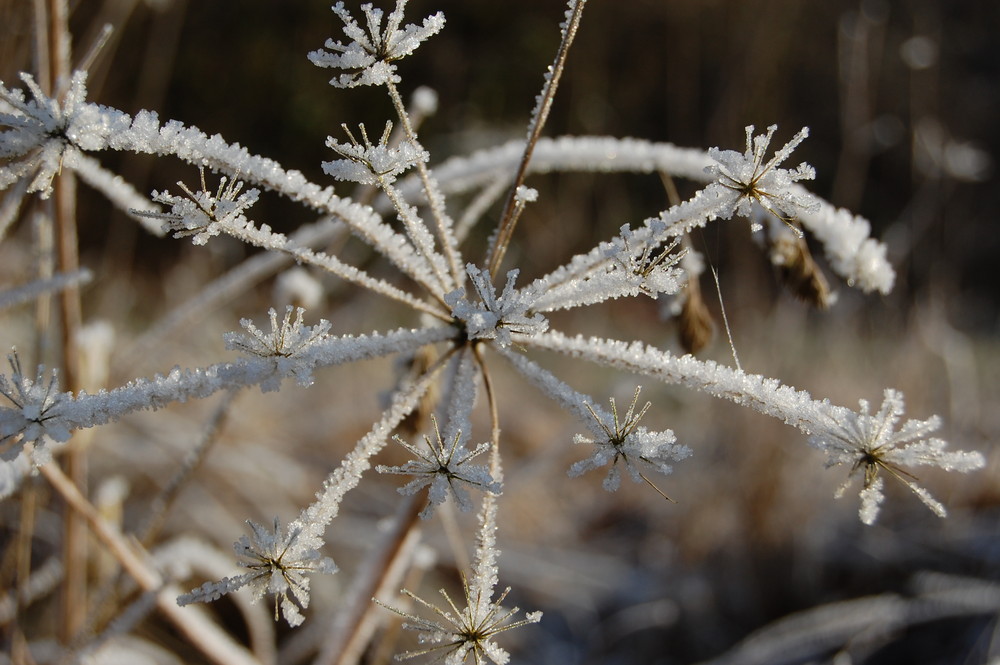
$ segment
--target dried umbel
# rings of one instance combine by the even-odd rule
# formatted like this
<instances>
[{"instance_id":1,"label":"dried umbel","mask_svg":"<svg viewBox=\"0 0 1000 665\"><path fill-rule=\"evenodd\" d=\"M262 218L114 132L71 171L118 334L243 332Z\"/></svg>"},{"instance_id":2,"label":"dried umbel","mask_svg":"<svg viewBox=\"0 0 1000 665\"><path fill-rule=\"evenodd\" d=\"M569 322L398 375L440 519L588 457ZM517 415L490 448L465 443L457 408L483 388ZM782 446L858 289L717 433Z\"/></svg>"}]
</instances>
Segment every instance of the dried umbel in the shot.
<instances>
[{"instance_id":1,"label":"dried umbel","mask_svg":"<svg viewBox=\"0 0 1000 665\"><path fill-rule=\"evenodd\" d=\"M850 466L849 477L862 476L860 520L869 525L877 518L886 474L901 481L938 515L945 511L906 469L925 464L963 473L985 466L982 454L948 450L945 441L927 436L940 425L936 417L897 424L903 412L903 395L890 389L876 414L863 399L856 412L783 384L779 380L648 344L645 330L627 332L639 341L566 332L583 318L608 316L604 304L616 299L678 298L685 350L696 351L709 337L710 319L696 282L695 254L683 239L712 223L724 231L737 214L769 229L769 252L797 293L820 306L829 304L829 289L801 236L820 248L833 274L865 292L889 292L895 275L866 221L810 195L800 184L814 177L812 166L781 168L809 132L804 129L768 158L776 126L759 135L747 126L745 150L691 150L633 139L579 136L545 140L540 134L585 3L568 2L560 48L535 107L526 140L434 165L419 139L397 86L402 83L396 64L445 25L439 12L416 24L404 24L405 0L398 0L391 13L362 4L363 26L341 2L332 8L347 37L309 55L316 65L336 69L333 87L382 86L396 116L375 141L363 125L326 144L336 157L322 165L330 181L320 184L223 138L143 110L133 115L86 100L85 73L72 75L68 94L58 101L25 77L32 99L0 85L0 185L19 197L32 190L47 193L61 170L75 173L147 223L202 246L224 236L284 257L391 305L400 318L379 331L347 332L331 323L300 308L270 309L263 327L246 318L223 338L233 360L131 381L99 393L63 392L54 375L40 370L29 379L15 359L0 381L0 427L4 463L0 495L10 494L31 465L45 464L49 442L65 442L73 431L105 425L133 413L257 385L262 391L278 391L289 377L304 388L325 368L377 358L400 357L410 370L387 393L382 412L348 452L327 465L331 470L295 518L251 527L234 545L243 573L204 584L179 599L184 603L208 601L247 586L256 600L272 595L275 614L298 626L309 607L312 576L335 573L326 532L350 494L372 470L412 476L401 492L428 495L408 516L435 517L450 500L465 510L480 505L472 567L464 571L463 598L436 607L412 592L422 615L397 608L426 646L403 657L438 654L451 665L467 661L505 663L510 658L497 636L541 619L503 606L496 535L500 502L506 498L500 459L509 450L502 426L506 405L494 380L495 367L502 364L580 422L589 433L572 439L589 453L569 468L570 477L606 467L605 489L618 490L623 473L667 496L656 483L693 452L671 428L644 426L662 415L651 401L640 405L638 387L623 414L607 390L596 396L577 391L575 372L562 377L545 366L554 354L722 398L797 428L836 465ZM505 267L516 222L546 196L524 182L535 172L562 170L663 172L694 181L698 191L646 220L616 220L611 236L529 282L518 267ZM253 218L255 206L264 193L288 198L353 236L378 260L352 264L350 253L316 249L301 235L288 236ZM199 168L200 185L153 193L159 210L87 154L110 150L173 157ZM477 247L468 231L506 191L509 197L490 240ZM404 464L375 466L374 459L393 439L414 456ZM377 208L341 194L356 185L378 194ZM138 559L115 531L102 531L120 557ZM412 437L397 434L405 423L431 423ZM490 423L486 434L474 416L478 402ZM457 223L448 210L471 198ZM164 589L156 576L147 576L145 589ZM416 528L401 518L399 529Z\"/></svg>"}]
</instances>

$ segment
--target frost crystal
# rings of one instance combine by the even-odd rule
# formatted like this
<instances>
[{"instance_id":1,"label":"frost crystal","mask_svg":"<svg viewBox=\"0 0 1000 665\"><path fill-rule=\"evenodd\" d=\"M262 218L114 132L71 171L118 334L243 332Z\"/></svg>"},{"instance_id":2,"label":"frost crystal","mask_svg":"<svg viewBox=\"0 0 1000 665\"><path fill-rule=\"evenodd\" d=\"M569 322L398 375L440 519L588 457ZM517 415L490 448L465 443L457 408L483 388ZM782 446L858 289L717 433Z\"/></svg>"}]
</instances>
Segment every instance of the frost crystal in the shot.
<instances>
[{"instance_id":1,"label":"frost crystal","mask_svg":"<svg viewBox=\"0 0 1000 665\"><path fill-rule=\"evenodd\" d=\"M16 408L0 407L0 459L9 462L18 457L28 442L32 444L32 455L34 463L43 463L48 454L41 446L46 438L62 443L70 439L70 428L60 416L60 406L67 401L68 394L58 392L57 373L53 370L46 382L43 367L39 367L36 378L32 380L24 375L17 354L11 354L8 358L12 371L10 379L0 374L0 393Z\"/></svg>"},{"instance_id":2,"label":"frost crystal","mask_svg":"<svg viewBox=\"0 0 1000 665\"><path fill-rule=\"evenodd\" d=\"M314 327L302 325L304 308L294 308L295 318L292 320L293 306L287 306L284 318L279 325L277 318L277 312L272 308L268 311L271 331L266 333L258 328L248 319L241 319L240 323L246 333L229 332L224 337L227 349L240 351L249 355L272 360L274 364L274 377L261 383L262 391L278 390L281 378L294 375L299 385L306 386L312 385L311 364L303 361L303 356L307 350L327 338L331 325L328 321L322 320Z\"/></svg>"},{"instance_id":3,"label":"frost crystal","mask_svg":"<svg viewBox=\"0 0 1000 665\"><path fill-rule=\"evenodd\" d=\"M281 527L279 520L275 517L273 532L261 525L247 521L253 532L252 542L244 535L233 545L243 567L251 571L239 576L206 583L197 589L178 598L178 604L183 606L195 602L209 602L245 586L252 590L254 602L269 593L275 596L274 616L277 621L280 606L281 613L291 626L297 626L305 619L300 610L309 606L309 579L305 573L335 573L338 569L330 558L321 556L318 551L298 539L304 528L297 522L293 522L284 532Z\"/></svg>"},{"instance_id":4,"label":"frost crystal","mask_svg":"<svg viewBox=\"0 0 1000 665\"><path fill-rule=\"evenodd\" d=\"M452 315L465 324L468 339L494 339L500 347L510 346L512 332L530 336L544 332L548 327L548 321L537 312L529 317L528 313L535 299L532 293L525 290L518 290L513 287L519 271L515 269L508 272L506 285L501 295L497 297L487 269L480 270L474 264L467 264L467 271L479 299L476 303L466 300L464 289L458 289L445 296L445 301L452 309Z\"/></svg>"},{"instance_id":5,"label":"frost crystal","mask_svg":"<svg viewBox=\"0 0 1000 665\"><path fill-rule=\"evenodd\" d=\"M445 22L443 13L439 12L426 18L420 26L409 24L400 29L407 0L397 0L395 9L389 14L384 28L382 27L383 11L368 4L361 5L367 24L367 33L339 1L332 9L344 23L343 32L351 40L347 45L329 38L324 46L336 53L331 53L320 49L309 54L310 61L317 66L346 70L329 81L335 87L346 88L364 85L380 85L399 82L394 62L410 54L424 41L441 30Z\"/></svg>"},{"instance_id":6,"label":"frost crystal","mask_svg":"<svg viewBox=\"0 0 1000 665\"><path fill-rule=\"evenodd\" d=\"M968 472L985 466L985 459L979 452L947 451L944 440L925 436L939 428L940 420L936 416L924 421L910 420L897 430L894 428L905 410L902 393L888 388L884 394L884 400L878 412L872 416L867 400L859 400L859 412L855 413L845 409L837 424L813 435L810 444L828 453L828 466L851 464L851 471L847 482L838 489L837 496L842 496L858 471L863 471L864 481L860 495L861 499L860 518L866 524L873 524L884 499L882 492L883 482L879 472L884 471L911 489L934 513L944 518L946 512L942 504L932 497L927 490L916 484L917 478L900 467L905 466L932 465L948 471Z\"/></svg>"},{"instance_id":7,"label":"frost crystal","mask_svg":"<svg viewBox=\"0 0 1000 665\"><path fill-rule=\"evenodd\" d=\"M521 203L534 202L538 200L538 191L532 188L520 184L515 191L515 200Z\"/></svg>"},{"instance_id":8,"label":"frost crystal","mask_svg":"<svg viewBox=\"0 0 1000 665\"><path fill-rule=\"evenodd\" d=\"M470 464L471 460L489 449L489 443L482 443L470 452L461 445L462 433L457 431L450 446L442 437L436 418L432 417L436 439L424 436L429 452L408 444L396 435L392 438L417 458L401 466L389 467L380 465L375 468L380 473L388 473L417 476L414 480L399 489L399 493L410 495L425 487L429 487L427 507L421 513L421 518L428 519L434 507L443 503L450 492L462 511L472 510L472 504L464 486L468 486L498 495L502 489L500 483L494 481L486 466Z\"/></svg>"},{"instance_id":9,"label":"frost crystal","mask_svg":"<svg viewBox=\"0 0 1000 665\"><path fill-rule=\"evenodd\" d=\"M406 139L396 148L387 146L392 128L391 122L387 122L382 136L377 145L372 145L367 135L364 125L359 126L363 143L358 141L345 124L344 129L350 139L350 143L341 143L329 137L326 144L344 159L323 162L323 171L338 180L355 182L363 185L390 184L394 182L396 177L419 162L428 160L428 153Z\"/></svg>"},{"instance_id":10,"label":"frost crystal","mask_svg":"<svg viewBox=\"0 0 1000 665\"><path fill-rule=\"evenodd\" d=\"M597 438L591 439L578 434L574 438L574 443L594 444L598 448L591 457L573 464L569 471L571 477L579 476L585 472L604 466L610 461L611 467L603 485L607 491L616 491L620 485L619 459L623 462L634 482L645 482L663 494L643 473L641 469L653 470L665 474L672 473L671 461L678 461L690 456L691 452L686 446L678 445L672 431L652 432L637 425L652 403L648 402L636 413L635 409L641 388L637 387L623 422L619 417L614 398L610 399L612 414L601 413L589 404L584 404L592 416L596 426L590 426Z\"/></svg>"},{"instance_id":11,"label":"frost crystal","mask_svg":"<svg viewBox=\"0 0 1000 665\"><path fill-rule=\"evenodd\" d=\"M724 216L729 217L735 212L747 218L751 217L752 202L756 202L770 212L790 225L797 211L814 211L817 205L808 194L795 191L792 187L796 181L814 179L816 170L804 162L793 170L777 168L808 135L808 128L802 129L765 164L766 151L778 125L769 125L766 135L753 136L754 125L746 126L746 149L743 154L731 150L709 149L709 155L717 164L708 167L708 172L717 178L719 184L735 193L733 204ZM753 222L753 231L761 230L758 222ZM793 227L800 236L801 231Z\"/></svg>"}]
</instances>

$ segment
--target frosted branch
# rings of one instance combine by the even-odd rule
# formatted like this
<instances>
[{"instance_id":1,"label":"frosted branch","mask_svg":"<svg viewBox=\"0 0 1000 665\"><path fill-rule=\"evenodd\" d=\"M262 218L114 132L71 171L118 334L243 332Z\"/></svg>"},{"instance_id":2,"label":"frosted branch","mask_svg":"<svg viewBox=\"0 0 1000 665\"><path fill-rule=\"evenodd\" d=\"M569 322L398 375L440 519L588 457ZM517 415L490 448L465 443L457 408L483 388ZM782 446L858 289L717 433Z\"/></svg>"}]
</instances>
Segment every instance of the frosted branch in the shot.
<instances>
[{"instance_id":1,"label":"frosted branch","mask_svg":"<svg viewBox=\"0 0 1000 665\"><path fill-rule=\"evenodd\" d=\"M452 339L458 332L455 328L443 326L416 330L402 329L384 334L332 337L313 342L296 357L294 363L276 363L272 357L252 357L199 369L182 370L177 368L151 379L137 379L118 389L91 394L82 391L75 396L59 391L54 375L46 381L41 371L35 380L26 378L15 358L11 360L13 372L10 379L0 375L0 392L13 406L0 406L0 439L5 447L4 460L13 459L27 441L34 443L36 456L44 436L57 441L66 441L71 431L104 424L136 411L158 409L172 403L207 397L219 391L241 386L269 384L275 380L276 372L284 371L301 374L321 366L335 365L415 350L423 346Z\"/></svg>"},{"instance_id":2,"label":"frosted branch","mask_svg":"<svg viewBox=\"0 0 1000 665\"><path fill-rule=\"evenodd\" d=\"M636 296L644 294L655 299L660 294L673 294L678 292L686 281L684 272L678 266L686 251L674 251L680 243L678 238L663 237L663 224L658 220L649 220L647 224L634 231L626 224L621 227L620 234L608 242L601 242L590 252L575 256L566 264L532 283L529 288L539 295L533 306L534 311L544 312L595 304L611 299ZM665 247L659 247L663 240L669 242Z\"/></svg>"},{"instance_id":3,"label":"frosted branch","mask_svg":"<svg viewBox=\"0 0 1000 665\"><path fill-rule=\"evenodd\" d=\"M216 193L208 192L202 171L201 189L194 193L182 183L178 183L187 196L177 196L164 192L154 192L153 200L168 207L166 212L146 211L134 211L138 215L161 220L178 236L193 236L194 244L204 244L210 237L223 233L255 246L288 254L299 262L316 266L348 281L442 319L447 319L446 315L434 306L422 301L381 279L377 279L331 255L313 250L288 240L285 235L273 232L267 225L257 226L243 214L257 199L259 192L254 189L241 193L243 182L223 177ZM388 238L373 225L364 228L375 233L365 237L372 240L376 249L398 264L401 269L421 284L432 284L423 260L401 246L407 243L406 238L390 232Z\"/></svg>"},{"instance_id":4,"label":"frosted branch","mask_svg":"<svg viewBox=\"0 0 1000 665\"><path fill-rule=\"evenodd\" d=\"M148 198L140 193L122 177L107 170L95 159L78 151L70 151L65 155L64 166L71 168L82 181L99 192L119 210L142 224L146 231L156 236L165 235L160 225L146 217L134 214L133 210L148 210L153 206Z\"/></svg>"},{"instance_id":5,"label":"frosted branch","mask_svg":"<svg viewBox=\"0 0 1000 665\"><path fill-rule=\"evenodd\" d=\"M711 361L701 361L689 355L680 357L648 345L593 337L568 337L555 330L532 336L513 335L513 343L557 352L673 384L677 384L729 400L780 420L811 435L811 444L828 452L832 464L851 462L854 470L864 468L866 480L862 493L862 522L873 523L882 499L882 479L876 475L881 468L909 486L935 513L942 514L943 508L905 472L900 473L899 465L931 464L949 470L968 471L984 467L985 459L977 452L945 452L946 443L938 439L923 439L924 435L938 427L940 421L936 417L926 421L909 421L895 433L893 428L902 411L902 395L889 390L881 411L874 416L869 415L867 402L863 401L859 412L814 399L807 393L782 384L777 380L727 367Z\"/></svg>"},{"instance_id":6,"label":"frosted branch","mask_svg":"<svg viewBox=\"0 0 1000 665\"><path fill-rule=\"evenodd\" d=\"M716 176L707 169L717 164L707 151L631 138L596 137L539 138L528 169L529 173L594 171L603 172L667 173L697 182L710 183ZM794 181L783 187L793 200L802 201L805 207L795 209L797 221L820 241L834 271L850 284L867 292L889 293L896 274L887 261L885 245L870 237L870 225L868 221L845 210L837 208L810 193ZM510 172L523 152L524 142L514 141L499 147L448 160L434 170L445 193L459 193L486 186L498 180L510 181ZM738 193L713 187L698 196L698 202L687 202L659 216L664 223L679 224L677 231L684 232L724 215L739 199ZM399 186L408 199L418 198L417 181L408 179Z\"/></svg>"},{"instance_id":7,"label":"frosted branch","mask_svg":"<svg viewBox=\"0 0 1000 665\"><path fill-rule=\"evenodd\" d=\"M92 272L86 269L82 269L69 273L56 275L50 278L38 280L0 292L0 310L8 308L25 302L29 302L44 294L63 290L69 287L89 283L93 277Z\"/></svg>"}]
</instances>

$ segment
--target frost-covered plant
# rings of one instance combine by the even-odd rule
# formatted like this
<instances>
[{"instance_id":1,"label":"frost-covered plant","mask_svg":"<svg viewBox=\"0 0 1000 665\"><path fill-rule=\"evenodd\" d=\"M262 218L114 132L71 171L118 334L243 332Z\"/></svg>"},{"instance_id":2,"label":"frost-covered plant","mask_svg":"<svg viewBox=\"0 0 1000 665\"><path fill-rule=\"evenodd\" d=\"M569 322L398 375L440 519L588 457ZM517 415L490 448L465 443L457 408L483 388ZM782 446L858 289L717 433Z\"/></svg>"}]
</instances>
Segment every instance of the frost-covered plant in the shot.
<instances>
[{"instance_id":1,"label":"frost-covered plant","mask_svg":"<svg viewBox=\"0 0 1000 665\"><path fill-rule=\"evenodd\" d=\"M509 655L493 640L499 633L539 620L537 612L516 621L516 609L502 609L495 543L497 504L503 500L499 461L504 451L500 411L490 372L497 362L511 367L579 421L591 434L571 441L595 447L590 457L571 465L570 476L611 465L603 487L617 490L622 470L659 490L650 474L667 474L692 452L670 430L650 431L638 424L652 404L637 408L639 387L622 418L611 396L611 413L539 363L538 357L551 352L721 397L798 428L835 463L864 471L860 516L870 525L883 499L881 471L900 479L940 516L945 510L902 467L929 465L965 472L984 466L980 453L946 451L944 441L924 437L939 426L937 418L896 426L902 411L903 395L887 389L883 407L873 416L864 400L855 412L763 376L648 344L562 332L546 314L599 306L610 299L680 295L690 279L682 241L691 231L741 215L758 227L761 210L821 244L834 271L862 291L889 292L895 275L866 221L810 195L799 183L814 176L813 167L780 168L809 133L805 128L768 157L776 125L760 136L747 126L745 151L684 149L632 139L573 137L543 139L539 137L586 0L570 0L562 28L562 44L531 118L526 140L444 163L433 169L398 90L401 79L394 64L444 27L442 13L405 26L403 0L388 14L366 3L361 23L341 1L333 7L348 42L328 40L326 49L308 54L313 64L338 70L333 87L384 86L396 111L397 135L388 121L377 143L344 127L349 142L327 139L336 158L322 165L332 180L377 187L396 220L240 146L144 110L133 116L86 100L86 72L76 72L61 102L24 76L32 99L0 85L0 187L31 180L25 191L47 195L60 170L73 171L136 216L201 245L223 234L323 271L412 311L395 330L333 335L328 320L307 326L302 308L269 312L270 331L241 319L244 332L225 335L225 346L242 354L234 361L159 375L93 394L60 392L54 378L27 379L15 359L10 377L0 376L0 418L4 463L46 463L47 440L65 442L73 431L99 426L131 413L253 385L270 392L289 376L306 387L320 368L395 355L420 369L393 390L387 408L319 488L314 501L283 529L275 517L273 531L249 521L252 534L234 545L245 574L207 583L180 598L182 603L209 601L248 585L257 599L269 593L289 624L299 625L309 604L309 575L337 570L324 554L326 526L339 514L341 502L373 465L372 460L393 437L416 458L400 466L377 466L378 472L416 476L400 492L426 494L420 514L426 518L451 495L462 510L472 508L468 488L482 491L478 543L471 573L464 581L464 609L446 593L444 610L406 592L437 617L425 619L400 609L427 648L402 657L441 652L445 662L507 662ZM519 269L501 269L518 217L541 195L523 183L531 173L552 170L659 171L704 185L694 195L650 218L620 225L618 233L533 281L518 285ZM253 206L266 189L340 222L407 279L391 280L286 236L252 218ZM172 156L201 169L200 188L153 192L156 210L87 154L108 150ZM503 191L510 194L483 260L461 245L467 229ZM408 444L395 430L425 409L434 411L425 447ZM448 213L447 195L478 192L460 226ZM483 396L492 420L490 437L473 436L473 408ZM440 405L428 407L426 398L435 384L442 385ZM214 191L206 182L204 169L220 174ZM489 451L490 469L470 461ZM9 494L20 475L3 474ZM423 368L412 360L422 353L431 358Z\"/></svg>"},{"instance_id":2,"label":"frost-covered plant","mask_svg":"<svg viewBox=\"0 0 1000 665\"><path fill-rule=\"evenodd\" d=\"M620 468L616 465L621 461L634 481L644 481L662 493L642 472L641 468L666 474L672 471L671 461L683 459L691 454L689 447L676 445L676 438L673 431L651 432L637 424L653 403L647 402L637 413L635 409L641 389L637 387L624 419L620 419L614 397L610 399L611 417L597 412L589 403L585 405L593 417L591 428L597 438L591 439L579 434L574 437L574 443L593 444L597 449L591 457L576 463L569 470L569 476L578 476L587 471L601 467L611 462L611 466L603 486L609 491L616 491L620 485Z\"/></svg>"},{"instance_id":3,"label":"frost-covered plant","mask_svg":"<svg viewBox=\"0 0 1000 665\"><path fill-rule=\"evenodd\" d=\"M248 521L253 533L252 542L244 535L233 545L241 565L251 571L240 576L207 583L200 588L177 598L180 605L214 600L225 594L247 586L253 590L254 599L258 600L269 594L274 595L274 619L278 619L279 609L290 625L299 625L305 619L300 610L309 605L309 578L306 573L334 573L338 569L330 558L321 556L318 551L302 544L307 541L298 539L304 528L296 522L283 531L277 517L271 531L264 526Z\"/></svg>"},{"instance_id":4,"label":"frost-covered plant","mask_svg":"<svg viewBox=\"0 0 1000 665\"><path fill-rule=\"evenodd\" d=\"M0 392L9 404L4 410L5 417L0 422L0 458L6 462L12 462L20 455L34 456L36 463L46 462L49 458L45 444L46 440L65 442L72 436L60 416L60 406L66 399L67 395L58 391L57 372L52 371L46 381L44 368L40 366L35 380L25 376L17 356L13 353L9 358L11 377L0 376ZM47 453L39 457L39 452Z\"/></svg>"},{"instance_id":5,"label":"frost-covered plant","mask_svg":"<svg viewBox=\"0 0 1000 665\"><path fill-rule=\"evenodd\" d=\"M482 443L471 451L464 449L462 431L456 432L450 443L443 439L436 419L433 415L434 441L428 436L423 437L429 451L424 451L407 443L397 436L392 437L416 458L403 465L390 467L382 465L375 467L379 473L384 473L417 476L398 491L402 494L414 494L424 488L428 489L428 504L420 516L426 519L430 517L434 507L443 503L451 494L462 511L472 510L472 504L465 486L498 495L501 489L500 483L494 481L487 468L482 465L470 464L470 461L489 450L489 443Z\"/></svg>"},{"instance_id":6,"label":"frost-covered plant","mask_svg":"<svg viewBox=\"0 0 1000 665\"><path fill-rule=\"evenodd\" d=\"M507 608L500 605L512 590L509 586L494 599L495 589L498 579L496 537L497 521L497 498L490 494L484 498L479 517L479 535L470 578L463 575L462 582L465 605L461 610L444 589L439 590L448 605L445 609L438 607L405 589L401 592L437 616L434 620L383 604L388 609L408 619L403 628L418 632L420 645L431 645L419 650L400 654L399 660L430 654L437 654L436 662L443 660L448 665L466 663L470 654L477 665L491 661L497 665L508 663L510 655L492 640L497 634L529 624L540 622L542 612L530 612L522 619L514 619L520 611L518 607ZM494 464L494 473L499 476L498 465Z\"/></svg>"}]
</instances>

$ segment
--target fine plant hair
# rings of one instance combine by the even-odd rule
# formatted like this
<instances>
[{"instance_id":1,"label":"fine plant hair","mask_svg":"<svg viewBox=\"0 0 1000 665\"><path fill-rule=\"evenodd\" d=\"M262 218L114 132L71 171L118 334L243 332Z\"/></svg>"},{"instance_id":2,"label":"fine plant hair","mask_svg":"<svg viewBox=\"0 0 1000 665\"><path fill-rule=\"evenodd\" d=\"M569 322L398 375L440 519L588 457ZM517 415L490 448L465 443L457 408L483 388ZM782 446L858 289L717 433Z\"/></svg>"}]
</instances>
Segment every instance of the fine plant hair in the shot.
<instances>
[{"instance_id":1,"label":"fine plant hair","mask_svg":"<svg viewBox=\"0 0 1000 665\"><path fill-rule=\"evenodd\" d=\"M264 251L151 326L139 349L153 349L193 312L203 310L264 272L295 263L371 296L396 322L383 329L335 333L334 323L309 312L311 278L287 272L288 302L242 317L220 340L237 359L132 378L115 387L89 387L82 366L103 340L79 310L79 287L93 278L68 247L53 267L0 293L0 308L60 294L60 366L27 364L30 335L12 352L0 381L0 497L29 492L36 473L65 501L79 530L88 531L125 573L102 589L67 581L91 601L120 595L117 613L101 627L67 616L56 662L83 658L157 611L209 662L256 663L275 660L275 627L252 626L249 649L202 605L247 589L252 601L265 601L269 618L306 631L313 611L311 587L328 575L356 576L358 605L346 603L338 624L341 654L321 650L323 662L342 662L363 633L400 615L419 645L400 648L398 658L455 663L508 663L507 633L544 620L540 612L510 606L496 534L503 529L507 413L496 375L510 371L576 420L577 433L548 444L568 447L577 455L567 475L601 474L608 493L629 479L657 497L677 501L668 476L698 453L681 432L651 429L656 403L644 400L640 382L674 385L734 403L800 430L790 438L816 449L846 477L837 497L857 482L860 522L873 525L886 498L886 480L898 482L940 518L947 510L913 475L918 466L968 473L986 465L981 453L951 450L935 433L943 425L937 416L904 420L904 393L886 387L878 404L838 405L759 373L709 360L644 341L578 334L564 311L596 316L615 299L660 299L690 333L689 351L703 345L708 325L698 280L705 264L689 238L704 227L753 232L796 295L824 309L832 303L829 286L808 246L821 247L826 266L849 288L876 295L890 292L896 276L867 220L811 194L803 184L815 177L813 166L788 162L810 133L803 127L782 143L778 126L746 127L742 146L701 150L630 138L543 135L578 28L586 23L585 0L570 0L523 139L436 163L419 135L419 119L433 110L433 94L421 88L410 102L396 62L429 47L446 24L444 13L405 17L406 0L387 8L336 2L328 41L307 58L330 73L333 88L377 87L385 91L395 115L352 127L332 122L322 183L228 140L149 110L127 113L88 98L86 67L51 78L24 74L0 85L0 229L9 232L27 208L49 211L61 242L73 242L72 220L60 216L74 178L98 191L145 230L202 246L226 236ZM249 386L269 395L294 383L306 388L327 368L377 358L394 358L404 370L384 398L384 409L345 455L329 460L330 472L296 516L247 519L247 532L234 543L235 561L191 538L159 547L155 536L177 493L207 457L235 396ZM649 173L693 183L697 191L647 219L614 220L618 232L531 281L509 260L526 212L545 195L529 185L535 174L578 171ZM144 517L139 533L125 533L96 509L78 470L87 434L134 414L219 394L225 396L196 447L183 459ZM342 571L326 530L340 516L345 497L374 474L403 475L401 507L380 556L365 571ZM409 539L427 520L453 521L452 508L477 515L459 591L421 596L402 579L420 555ZM99 160L105 152L146 154L184 162L191 177L144 195ZM628 389L589 394L550 367L555 355L636 377ZM263 196L283 197L315 214L316 222L285 235L254 215ZM377 267L336 253L330 240L350 236L378 255ZM402 465L375 464L375 456L394 446L409 455ZM87 564L64 555L67 578Z\"/></svg>"}]
</instances>

